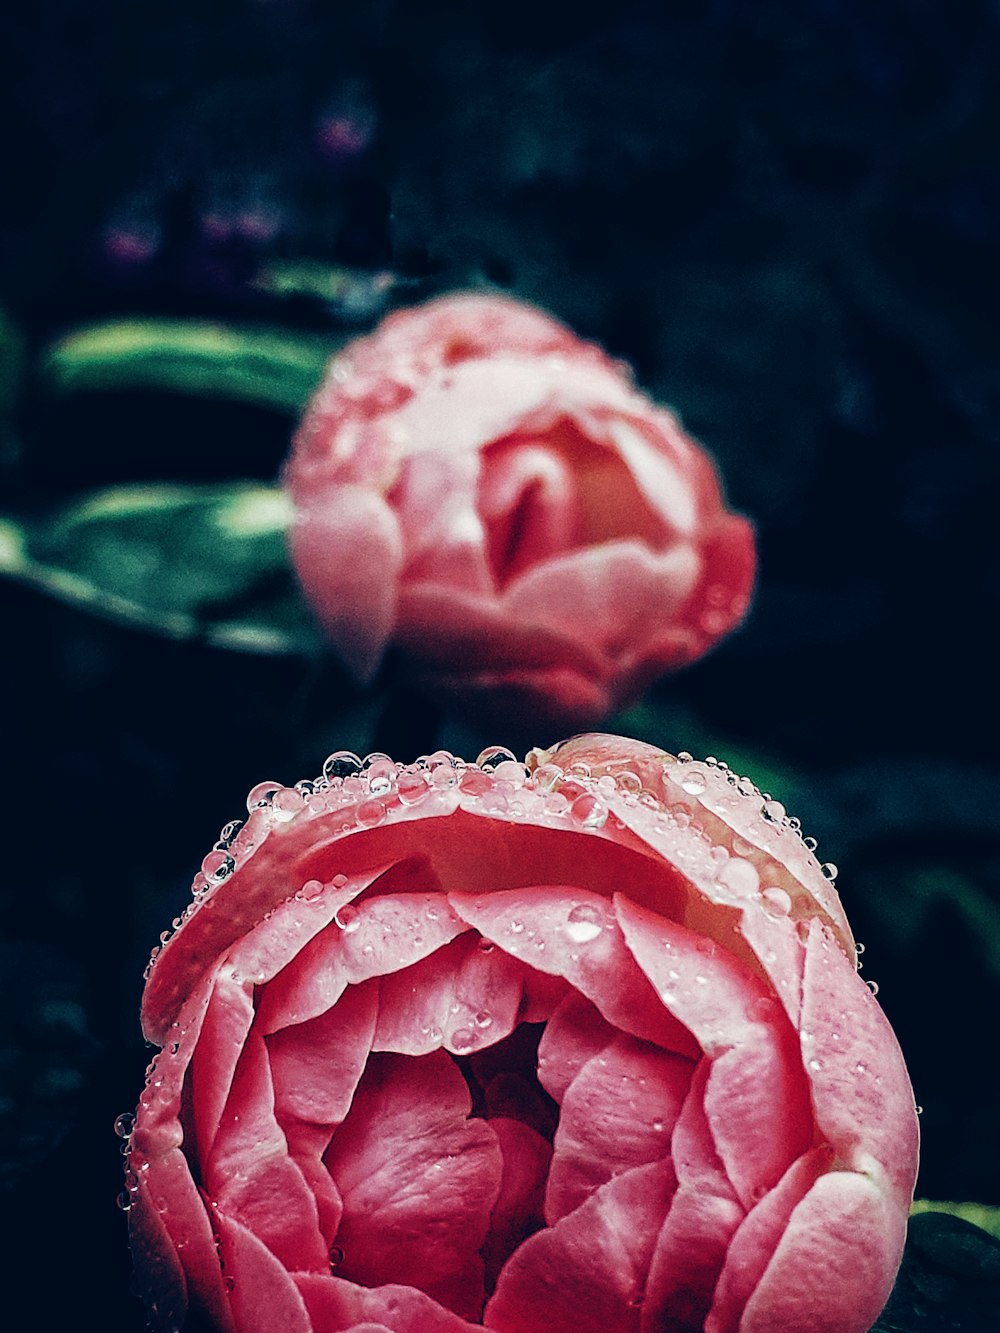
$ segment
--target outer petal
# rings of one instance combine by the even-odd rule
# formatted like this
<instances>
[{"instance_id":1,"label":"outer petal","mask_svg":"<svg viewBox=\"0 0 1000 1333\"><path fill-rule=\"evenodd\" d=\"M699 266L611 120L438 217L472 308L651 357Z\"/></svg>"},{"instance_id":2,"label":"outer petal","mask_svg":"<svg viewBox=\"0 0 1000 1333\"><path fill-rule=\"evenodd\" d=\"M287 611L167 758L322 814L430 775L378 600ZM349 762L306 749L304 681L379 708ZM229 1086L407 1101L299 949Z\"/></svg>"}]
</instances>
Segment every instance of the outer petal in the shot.
<instances>
[{"instance_id":1,"label":"outer petal","mask_svg":"<svg viewBox=\"0 0 1000 1333\"><path fill-rule=\"evenodd\" d=\"M365 1288L335 1277L296 1273L294 1282L308 1309L314 1329L322 1333L344 1330L354 1333L382 1330L392 1333L472 1333L481 1326L468 1323L415 1288L396 1284Z\"/></svg>"}]
</instances>

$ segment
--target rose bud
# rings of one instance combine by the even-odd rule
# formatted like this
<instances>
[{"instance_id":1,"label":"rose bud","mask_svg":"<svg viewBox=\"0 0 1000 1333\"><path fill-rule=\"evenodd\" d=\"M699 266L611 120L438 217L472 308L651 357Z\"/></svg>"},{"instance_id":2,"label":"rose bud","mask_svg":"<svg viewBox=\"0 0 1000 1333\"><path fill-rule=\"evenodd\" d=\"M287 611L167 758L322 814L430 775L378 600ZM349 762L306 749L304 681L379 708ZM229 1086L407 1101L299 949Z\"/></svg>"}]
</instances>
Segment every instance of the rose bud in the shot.
<instances>
[{"instance_id":1,"label":"rose bud","mask_svg":"<svg viewBox=\"0 0 1000 1333\"><path fill-rule=\"evenodd\" d=\"M592 725L637 697L656 678L697 658L739 622L747 608L756 558L748 521L726 511L712 463L671 414L636 391L626 370L542 312L504 297L465 293L393 313L374 334L351 344L333 361L297 433L284 478L295 508L290 548L301 585L346 667L363 683L371 679L390 643L403 653L411 679L425 692L495 717L541 719L566 729Z\"/></svg>"},{"instance_id":2,"label":"rose bud","mask_svg":"<svg viewBox=\"0 0 1000 1333\"><path fill-rule=\"evenodd\" d=\"M448 1333L485 1327L501 1333L659 1333L663 1330L757 1333L868 1330L889 1294L901 1256L918 1152L914 1103L902 1056L878 1003L857 973L854 943L833 884L780 806L713 760L698 764L622 738L596 736L530 755L527 767L496 746L468 765L442 751L404 767L383 756L330 755L321 778L289 788L266 782L250 793L247 823L227 826L195 881L193 901L148 970L142 1011L146 1038L163 1047L150 1066L129 1142L125 1193L138 1280L156 1328L207 1327L238 1333Z\"/></svg>"}]
</instances>

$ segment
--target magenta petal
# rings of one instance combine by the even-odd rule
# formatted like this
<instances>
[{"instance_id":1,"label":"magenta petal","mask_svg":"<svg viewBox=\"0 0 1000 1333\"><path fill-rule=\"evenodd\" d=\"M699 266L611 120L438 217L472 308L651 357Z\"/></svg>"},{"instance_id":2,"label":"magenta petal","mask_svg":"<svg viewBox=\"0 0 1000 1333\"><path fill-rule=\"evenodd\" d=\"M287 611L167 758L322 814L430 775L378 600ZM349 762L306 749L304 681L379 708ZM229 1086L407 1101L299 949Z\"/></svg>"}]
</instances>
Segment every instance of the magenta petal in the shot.
<instances>
[{"instance_id":1,"label":"magenta petal","mask_svg":"<svg viewBox=\"0 0 1000 1333\"><path fill-rule=\"evenodd\" d=\"M609 900L600 894L570 886L536 885L519 889L484 894L452 893L449 899L462 917L502 949L541 971L564 978L597 1006L604 1018L623 1031L694 1058L700 1053L689 1032L663 1007L649 981L634 960L621 935ZM598 927L598 934L580 943L569 916L582 910Z\"/></svg>"},{"instance_id":2,"label":"magenta petal","mask_svg":"<svg viewBox=\"0 0 1000 1333\"><path fill-rule=\"evenodd\" d=\"M258 1020L266 1032L315 1018L336 1004L347 985L411 967L468 928L452 911L443 893L379 893L341 906L330 925L308 943L296 958L266 987L258 1005Z\"/></svg>"},{"instance_id":3,"label":"magenta petal","mask_svg":"<svg viewBox=\"0 0 1000 1333\"><path fill-rule=\"evenodd\" d=\"M537 1069L539 1081L553 1099L561 1103L567 1088L587 1061L610 1043L617 1031L604 1020L594 1005L573 989L562 1001L548 1022L539 1044Z\"/></svg>"},{"instance_id":4,"label":"magenta petal","mask_svg":"<svg viewBox=\"0 0 1000 1333\"><path fill-rule=\"evenodd\" d=\"M713 942L618 895L614 903L629 948L656 989L663 1004L695 1034L712 1063L705 1095L705 1109L718 1151L741 1203L748 1208L778 1181L788 1166L811 1144L812 1117L797 1039L785 1014L764 983L742 963L719 949Z\"/></svg>"},{"instance_id":5,"label":"magenta petal","mask_svg":"<svg viewBox=\"0 0 1000 1333\"><path fill-rule=\"evenodd\" d=\"M205 1167L205 1186L211 1198L229 1217L249 1228L289 1268L324 1270L328 1267L327 1248L319 1227L316 1201L296 1163L289 1157L286 1139L275 1117L273 1085L263 1036L252 1030L238 1064L229 1097L210 1158Z\"/></svg>"},{"instance_id":6,"label":"magenta petal","mask_svg":"<svg viewBox=\"0 0 1000 1333\"><path fill-rule=\"evenodd\" d=\"M148 1190L140 1186L129 1211L128 1222L129 1239L139 1291L148 1309L154 1312L162 1326L181 1328L188 1308L188 1290L186 1277L179 1260L173 1237L167 1230L163 1216L153 1204ZM135 1166L146 1167L144 1160L135 1160Z\"/></svg>"},{"instance_id":7,"label":"magenta petal","mask_svg":"<svg viewBox=\"0 0 1000 1333\"><path fill-rule=\"evenodd\" d=\"M739 1326L741 1333L797 1333L806 1328L812 1333L867 1333L889 1296L897 1270L906 1230L906 1215L870 1180L856 1173L833 1171L821 1177L793 1212L770 1264L749 1300Z\"/></svg>"},{"instance_id":8,"label":"magenta petal","mask_svg":"<svg viewBox=\"0 0 1000 1333\"><path fill-rule=\"evenodd\" d=\"M484 1325L501 1333L537 1333L541 1330L571 1330L575 1333L639 1333L641 1305L651 1254L676 1183L672 1165L667 1159L631 1170L605 1184L572 1214L526 1240L506 1264L484 1315Z\"/></svg>"},{"instance_id":9,"label":"magenta petal","mask_svg":"<svg viewBox=\"0 0 1000 1333\"><path fill-rule=\"evenodd\" d=\"M378 1022L371 1049L418 1056L443 1045L454 1053L467 1054L486 1043L493 1044L509 1034L516 1024L523 991L524 966L499 950L484 953L474 932L468 931L411 967L381 979Z\"/></svg>"},{"instance_id":10,"label":"magenta petal","mask_svg":"<svg viewBox=\"0 0 1000 1333\"><path fill-rule=\"evenodd\" d=\"M642 1333L677 1333L702 1327L731 1239L745 1215L718 1156L702 1102L710 1066L705 1061L696 1072L672 1137L671 1155L679 1183L657 1241L650 1267L641 1322Z\"/></svg>"},{"instance_id":11,"label":"magenta petal","mask_svg":"<svg viewBox=\"0 0 1000 1333\"><path fill-rule=\"evenodd\" d=\"M690 1060L621 1034L586 1062L564 1094L545 1200L545 1217L550 1226L585 1202L601 1185L628 1170L665 1157L670 1153L671 1134L687 1093L694 1067Z\"/></svg>"},{"instance_id":12,"label":"magenta petal","mask_svg":"<svg viewBox=\"0 0 1000 1333\"><path fill-rule=\"evenodd\" d=\"M482 1251L486 1266L486 1286L491 1291L506 1259L525 1239L544 1225L543 1209L546 1177L552 1157L552 1147L539 1133L519 1120L497 1117L490 1120L503 1156L503 1172L499 1194L491 1216L489 1233Z\"/></svg>"},{"instance_id":13,"label":"magenta petal","mask_svg":"<svg viewBox=\"0 0 1000 1333\"><path fill-rule=\"evenodd\" d=\"M335 1277L296 1273L294 1281L308 1309L317 1333L329 1333L341 1329L354 1333L369 1329L384 1328L393 1333L473 1333L481 1325L468 1323L413 1287L393 1283L369 1289Z\"/></svg>"},{"instance_id":14,"label":"magenta petal","mask_svg":"<svg viewBox=\"0 0 1000 1333\"><path fill-rule=\"evenodd\" d=\"M313 1323L289 1273L258 1236L220 1209L216 1216L232 1311L238 1333L313 1333Z\"/></svg>"},{"instance_id":15,"label":"magenta petal","mask_svg":"<svg viewBox=\"0 0 1000 1333\"><path fill-rule=\"evenodd\" d=\"M345 1254L338 1270L348 1279L372 1286L391 1280L423 1288L472 1272L482 1286L482 1261L478 1255L500 1187L502 1158L495 1134L484 1121L468 1119L472 1100L457 1065L441 1050L416 1059L392 1054L372 1054L349 1113L324 1158L344 1200L344 1218L336 1241Z\"/></svg>"},{"instance_id":16,"label":"magenta petal","mask_svg":"<svg viewBox=\"0 0 1000 1333\"><path fill-rule=\"evenodd\" d=\"M828 1166L830 1159L829 1149L823 1147L812 1150L792 1164L780 1182L749 1212L732 1238L724 1266L717 1282L710 1313L705 1325L707 1333L737 1333L745 1306L771 1260L793 1210Z\"/></svg>"}]
</instances>

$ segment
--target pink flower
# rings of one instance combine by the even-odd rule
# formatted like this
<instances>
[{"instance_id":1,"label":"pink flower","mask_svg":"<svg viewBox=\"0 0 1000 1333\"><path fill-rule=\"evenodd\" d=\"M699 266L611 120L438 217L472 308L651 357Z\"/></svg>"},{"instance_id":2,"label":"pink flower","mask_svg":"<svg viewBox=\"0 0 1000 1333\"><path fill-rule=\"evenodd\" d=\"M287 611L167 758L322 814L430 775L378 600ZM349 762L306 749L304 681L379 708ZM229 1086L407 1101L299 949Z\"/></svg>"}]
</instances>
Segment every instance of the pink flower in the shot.
<instances>
[{"instance_id":1,"label":"pink flower","mask_svg":"<svg viewBox=\"0 0 1000 1333\"><path fill-rule=\"evenodd\" d=\"M745 520L726 512L712 464L670 413L636 392L624 368L535 308L493 295L460 294L396 313L334 360L298 432L285 477L296 511L290 547L302 586L345 664L362 682L372 678L390 642L402 650L422 687L497 716L541 718L568 729L593 724L636 697L653 679L698 657L742 619L755 572L752 530Z\"/></svg>"},{"instance_id":2,"label":"pink flower","mask_svg":"<svg viewBox=\"0 0 1000 1333\"><path fill-rule=\"evenodd\" d=\"M137 1271L157 1328L178 1329L189 1315L228 1333L456 1333L484 1326L499 1333L648 1333L665 1329L736 1333L864 1333L886 1300L900 1259L916 1166L917 1122L903 1059L882 1010L856 972L853 941L836 893L797 831L744 779L614 737L583 737L520 765L496 747L468 766L442 752L404 768L383 757L332 756L316 784L255 787L246 824L206 858L191 907L147 974L143 1028L163 1048L150 1067L129 1146L128 1214Z\"/></svg>"}]
</instances>

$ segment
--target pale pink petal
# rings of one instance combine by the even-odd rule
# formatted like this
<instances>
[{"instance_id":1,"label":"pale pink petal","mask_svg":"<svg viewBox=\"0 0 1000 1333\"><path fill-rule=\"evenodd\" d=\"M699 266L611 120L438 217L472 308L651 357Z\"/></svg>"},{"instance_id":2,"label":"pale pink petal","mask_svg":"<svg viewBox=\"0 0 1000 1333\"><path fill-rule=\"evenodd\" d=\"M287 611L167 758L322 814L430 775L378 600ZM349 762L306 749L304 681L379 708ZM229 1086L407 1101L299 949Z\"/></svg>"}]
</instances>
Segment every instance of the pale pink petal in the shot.
<instances>
[{"instance_id":1,"label":"pale pink petal","mask_svg":"<svg viewBox=\"0 0 1000 1333\"><path fill-rule=\"evenodd\" d=\"M650 1257L675 1185L674 1171L668 1159L631 1170L604 1185L579 1208L554 1226L531 1235L506 1264L484 1314L484 1325L501 1333L537 1333L541 1330L571 1330L575 1333L639 1333L642 1300Z\"/></svg>"},{"instance_id":2,"label":"pale pink petal","mask_svg":"<svg viewBox=\"0 0 1000 1333\"><path fill-rule=\"evenodd\" d=\"M486 1043L495 1043L509 1034L517 1022L522 998L525 968L498 949L485 954L475 933L467 931L422 961L381 979L378 1023L372 1042L372 1049L410 1055L421 1055L442 1045L453 1053L465 1055Z\"/></svg>"},{"instance_id":3,"label":"pale pink petal","mask_svg":"<svg viewBox=\"0 0 1000 1333\"><path fill-rule=\"evenodd\" d=\"M688 1030L667 1011L629 951L616 924L612 905L605 896L569 885L536 885L526 888L486 894L451 893L450 900L461 916L484 935L509 953L541 971L562 977L596 1005L606 1020L622 1030L693 1058L699 1051ZM598 933L581 942L569 914L581 911L592 914ZM621 882L621 863L610 882Z\"/></svg>"},{"instance_id":4,"label":"pale pink petal","mask_svg":"<svg viewBox=\"0 0 1000 1333\"><path fill-rule=\"evenodd\" d=\"M525 1239L544 1225L544 1195L547 1174L552 1157L552 1147L543 1136L519 1119L491 1117L490 1126L496 1134L503 1158L503 1171L499 1194L491 1215L489 1233L482 1251L486 1267L485 1278L487 1290L492 1291L505 1260Z\"/></svg>"},{"instance_id":5,"label":"pale pink petal","mask_svg":"<svg viewBox=\"0 0 1000 1333\"><path fill-rule=\"evenodd\" d=\"M502 600L510 619L524 625L544 624L578 636L586 625L588 644L599 649L608 661L616 662L624 656L642 656L642 646L657 634L657 626L674 615L694 584L699 572L699 557L692 546L682 541L663 551L655 551L634 540L618 540L567 553L528 570L507 587Z\"/></svg>"},{"instance_id":6,"label":"pale pink petal","mask_svg":"<svg viewBox=\"0 0 1000 1333\"><path fill-rule=\"evenodd\" d=\"M232 1219L244 1225L288 1267L323 1271L329 1266L327 1247L319 1226L316 1200L296 1163L289 1157L286 1139L274 1115L274 1095L264 1038L252 1029L241 1055L226 1106L204 1174L205 1189L213 1202Z\"/></svg>"},{"instance_id":7,"label":"pale pink petal","mask_svg":"<svg viewBox=\"0 0 1000 1333\"><path fill-rule=\"evenodd\" d=\"M336 1241L344 1255L337 1271L349 1280L376 1286L389 1279L425 1289L460 1274L474 1274L481 1285L483 1268L479 1253L500 1187L502 1160L495 1134L484 1121L468 1119L472 1100L456 1064L441 1050L416 1059L390 1054L372 1054L347 1118L337 1132L325 1159L344 1200L344 1218Z\"/></svg>"},{"instance_id":8,"label":"pale pink petal","mask_svg":"<svg viewBox=\"0 0 1000 1333\"><path fill-rule=\"evenodd\" d=\"M671 1133L686 1096L694 1067L690 1060L621 1034L586 1062L564 1094L545 1199L545 1217L550 1226L579 1206L605 1182L635 1167L664 1158L670 1154Z\"/></svg>"},{"instance_id":9,"label":"pale pink petal","mask_svg":"<svg viewBox=\"0 0 1000 1333\"><path fill-rule=\"evenodd\" d=\"M705 1109L718 1151L741 1203L748 1208L778 1181L787 1168L811 1143L812 1118L796 1033L767 987L738 960L691 931L616 894L615 909L629 949L655 988L664 1006L691 1030L712 1063L705 1096Z\"/></svg>"},{"instance_id":10,"label":"pale pink petal","mask_svg":"<svg viewBox=\"0 0 1000 1333\"><path fill-rule=\"evenodd\" d=\"M404 459L389 499L401 526L406 552L403 583L435 583L442 587L478 594L492 595L495 583L486 556L484 527L475 503L480 467L477 455L427 451Z\"/></svg>"},{"instance_id":11,"label":"pale pink petal","mask_svg":"<svg viewBox=\"0 0 1000 1333\"><path fill-rule=\"evenodd\" d=\"M830 1149L822 1147L811 1150L792 1164L779 1183L748 1213L731 1240L726 1259L715 1289L711 1310L705 1324L706 1333L737 1333L746 1303L772 1258L792 1212L830 1163Z\"/></svg>"},{"instance_id":12,"label":"pale pink petal","mask_svg":"<svg viewBox=\"0 0 1000 1333\"><path fill-rule=\"evenodd\" d=\"M367 1329L384 1328L393 1333L473 1333L480 1325L471 1325L413 1287L393 1283L368 1289L335 1277L296 1273L293 1280L309 1311L316 1333L333 1333L338 1330L354 1333Z\"/></svg>"},{"instance_id":13,"label":"pale pink petal","mask_svg":"<svg viewBox=\"0 0 1000 1333\"><path fill-rule=\"evenodd\" d=\"M490 446L479 479L478 507L486 529L485 536L490 565L499 586L530 565L582 544L584 536L578 484L569 460L551 447L551 437L540 440L516 436Z\"/></svg>"},{"instance_id":14,"label":"pale pink petal","mask_svg":"<svg viewBox=\"0 0 1000 1333\"><path fill-rule=\"evenodd\" d=\"M703 1104L708 1064L704 1061L696 1072L672 1137L671 1157L679 1182L657 1240L651 1262L642 1315L641 1333L680 1333L684 1330L701 1328L711 1305L713 1290L727 1255L729 1243L745 1215L718 1156Z\"/></svg>"},{"instance_id":15,"label":"pale pink petal","mask_svg":"<svg viewBox=\"0 0 1000 1333\"><path fill-rule=\"evenodd\" d=\"M398 581L404 558L398 520L382 496L367 486L342 484L300 496L290 538L292 558L306 594L347 669L362 683L368 682L376 672L395 624Z\"/></svg>"},{"instance_id":16,"label":"pale pink petal","mask_svg":"<svg viewBox=\"0 0 1000 1333\"><path fill-rule=\"evenodd\" d=\"M609 1045L616 1034L616 1029L606 1022L595 1006L573 989L563 999L547 1024L538 1048L537 1072L540 1083L557 1102L561 1103L568 1087L588 1060Z\"/></svg>"},{"instance_id":17,"label":"pale pink petal","mask_svg":"<svg viewBox=\"0 0 1000 1333\"><path fill-rule=\"evenodd\" d=\"M865 1173L890 1193L901 1214L907 1210L912 1196L917 1167L918 1129L912 1089L895 1036L878 1003L839 948L829 928L817 919L810 923L803 990L802 1025L802 1051L811 1085L817 1128L835 1150L841 1164Z\"/></svg>"},{"instance_id":18,"label":"pale pink petal","mask_svg":"<svg viewBox=\"0 0 1000 1333\"><path fill-rule=\"evenodd\" d=\"M867 1333L890 1295L905 1237L906 1215L874 1182L858 1174L833 1171L821 1177L793 1211L779 1245L759 1284L749 1299L739 1327L741 1333L849 1333Z\"/></svg>"},{"instance_id":19,"label":"pale pink petal","mask_svg":"<svg viewBox=\"0 0 1000 1333\"><path fill-rule=\"evenodd\" d=\"M268 1032L317 1017L337 1003L347 985L411 967L467 928L451 909L445 895L437 893L384 893L346 904L323 931L312 939L264 991L258 1006L259 1024Z\"/></svg>"},{"instance_id":20,"label":"pale pink petal","mask_svg":"<svg viewBox=\"0 0 1000 1333\"><path fill-rule=\"evenodd\" d=\"M227 1281L226 1285L234 1322L239 1333L314 1333L307 1309L289 1273L255 1233L220 1209L215 1216Z\"/></svg>"}]
</instances>

